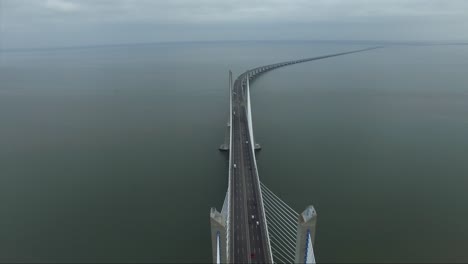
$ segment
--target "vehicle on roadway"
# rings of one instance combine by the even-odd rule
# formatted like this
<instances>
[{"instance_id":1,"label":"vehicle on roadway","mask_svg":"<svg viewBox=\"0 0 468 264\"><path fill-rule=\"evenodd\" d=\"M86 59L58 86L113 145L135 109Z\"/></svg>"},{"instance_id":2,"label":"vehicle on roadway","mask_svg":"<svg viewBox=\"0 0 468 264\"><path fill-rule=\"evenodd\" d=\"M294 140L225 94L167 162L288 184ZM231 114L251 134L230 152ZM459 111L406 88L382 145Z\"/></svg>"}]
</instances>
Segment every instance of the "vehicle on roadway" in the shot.
<instances>
[{"instance_id":1,"label":"vehicle on roadway","mask_svg":"<svg viewBox=\"0 0 468 264\"><path fill-rule=\"evenodd\" d=\"M256 218L253 216L255 215L250 216L252 217L252 219Z\"/></svg>"},{"instance_id":2,"label":"vehicle on roadway","mask_svg":"<svg viewBox=\"0 0 468 264\"><path fill-rule=\"evenodd\" d=\"M257 226L259 226L259 221L256 221Z\"/></svg>"},{"instance_id":3,"label":"vehicle on roadway","mask_svg":"<svg viewBox=\"0 0 468 264\"><path fill-rule=\"evenodd\" d=\"M236 168L237 168L236 164L234 164L233 167Z\"/></svg>"}]
</instances>

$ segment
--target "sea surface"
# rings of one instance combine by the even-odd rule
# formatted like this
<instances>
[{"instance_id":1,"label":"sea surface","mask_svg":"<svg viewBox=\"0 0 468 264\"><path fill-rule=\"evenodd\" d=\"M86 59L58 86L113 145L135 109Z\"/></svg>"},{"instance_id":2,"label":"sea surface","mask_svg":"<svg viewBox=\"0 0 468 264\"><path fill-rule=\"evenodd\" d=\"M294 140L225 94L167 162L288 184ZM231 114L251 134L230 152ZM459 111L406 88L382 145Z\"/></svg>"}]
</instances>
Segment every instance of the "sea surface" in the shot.
<instances>
[{"instance_id":1,"label":"sea surface","mask_svg":"<svg viewBox=\"0 0 468 264\"><path fill-rule=\"evenodd\" d=\"M0 262L211 262L209 212L211 207L221 208L227 187L227 156L217 149L222 142L228 115L228 70L233 70L235 76L252 67L293 59L318 56L364 48L373 45L342 42L213 42L209 43L167 43L38 50L0 51ZM389 45L384 48L285 67L267 73L251 84L254 137L263 148L257 157L261 181L299 213L311 203L319 213L315 251L317 262L468 262L468 46L445 46Z\"/></svg>"}]
</instances>

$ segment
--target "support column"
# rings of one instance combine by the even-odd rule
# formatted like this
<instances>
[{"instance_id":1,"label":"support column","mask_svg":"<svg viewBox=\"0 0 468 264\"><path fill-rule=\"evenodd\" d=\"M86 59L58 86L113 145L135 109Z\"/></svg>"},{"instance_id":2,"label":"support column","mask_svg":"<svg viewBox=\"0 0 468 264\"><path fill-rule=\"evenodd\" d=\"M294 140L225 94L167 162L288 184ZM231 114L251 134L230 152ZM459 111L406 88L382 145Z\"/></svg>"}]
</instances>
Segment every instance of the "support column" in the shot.
<instances>
[{"instance_id":1,"label":"support column","mask_svg":"<svg viewBox=\"0 0 468 264\"><path fill-rule=\"evenodd\" d=\"M211 208L210 215L211 230L212 250L213 263L227 263L227 247L226 226L226 221L221 213L216 210L215 208Z\"/></svg>"},{"instance_id":2,"label":"support column","mask_svg":"<svg viewBox=\"0 0 468 264\"><path fill-rule=\"evenodd\" d=\"M316 230L317 214L313 206L310 205L299 215L298 220L297 234L296 243L296 248L295 263L315 263L315 258L313 250L313 246L316 234Z\"/></svg>"},{"instance_id":3,"label":"support column","mask_svg":"<svg viewBox=\"0 0 468 264\"><path fill-rule=\"evenodd\" d=\"M229 150L230 140L230 123L228 122L226 126L225 132L224 143L220 145L219 150L223 151L227 151Z\"/></svg>"},{"instance_id":4,"label":"support column","mask_svg":"<svg viewBox=\"0 0 468 264\"><path fill-rule=\"evenodd\" d=\"M226 128L225 132L224 143L220 145L219 150L224 151L228 151L230 146L230 135L231 127L230 129L231 124L232 112L232 73L233 72L229 71L229 95L230 105L228 122Z\"/></svg>"}]
</instances>

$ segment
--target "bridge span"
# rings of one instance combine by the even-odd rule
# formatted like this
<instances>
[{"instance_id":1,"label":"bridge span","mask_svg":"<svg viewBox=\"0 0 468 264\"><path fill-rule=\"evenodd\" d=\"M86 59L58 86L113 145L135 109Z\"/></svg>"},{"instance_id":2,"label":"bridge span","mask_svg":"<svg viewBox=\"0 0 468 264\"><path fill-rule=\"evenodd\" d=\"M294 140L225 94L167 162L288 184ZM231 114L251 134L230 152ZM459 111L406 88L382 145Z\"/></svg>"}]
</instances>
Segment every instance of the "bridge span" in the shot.
<instances>
[{"instance_id":1,"label":"bridge span","mask_svg":"<svg viewBox=\"0 0 468 264\"><path fill-rule=\"evenodd\" d=\"M229 151L229 175L228 188L222 210L218 212L215 208L211 208L211 225L213 262L218 263L262 263L287 262L316 263L312 245L315 237L316 213L312 206L307 207L303 213L299 214L284 203L260 182L256 160L255 151L260 149L260 145L256 143L253 133L250 94L250 82L260 75L277 68L299 63L322 59L370 50L378 47L364 49L284 62L258 67L242 73L233 83L231 71L229 77L230 105L230 114L224 144L220 145L221 150Z\"/></svg>"}]
</instances>

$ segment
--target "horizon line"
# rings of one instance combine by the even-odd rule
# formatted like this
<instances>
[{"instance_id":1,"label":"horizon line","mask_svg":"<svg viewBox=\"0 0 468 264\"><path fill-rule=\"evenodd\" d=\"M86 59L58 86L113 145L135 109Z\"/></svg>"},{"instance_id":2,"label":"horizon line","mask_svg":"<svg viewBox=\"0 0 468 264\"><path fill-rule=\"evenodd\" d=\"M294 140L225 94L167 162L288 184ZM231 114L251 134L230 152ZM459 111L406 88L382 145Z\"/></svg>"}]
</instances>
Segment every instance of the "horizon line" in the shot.
<instances>
[{"instance_id":1,"label":"horizon line","mask_svg":"<svg viewBox=\"0 0 468 264\"><path fill-rule=\"evenodd\" d=\"M98 44L87 44L79 45L61 46L39 47L32 47L28 48L24 47L20 48L12 48L0 49L0 52L10 52L33 51L58 50L80 49L93 48L118 47L132 46L151 45L180 44L192 44L215 43L227 43L246 42L250 43L255 42L307 42L338 43L347 44L351 43L356 44L375 44L398 45L439 45L468 45L468 42L460 41L401 41L379 40L357 40L335 39L326 39L322 40L314 39L308 40L304 39L278 40L273 39L271 40L199 40L193 41L189 40L171 41L159 41L137 42L120 43Z\"/></svg>"}]
</instances>

